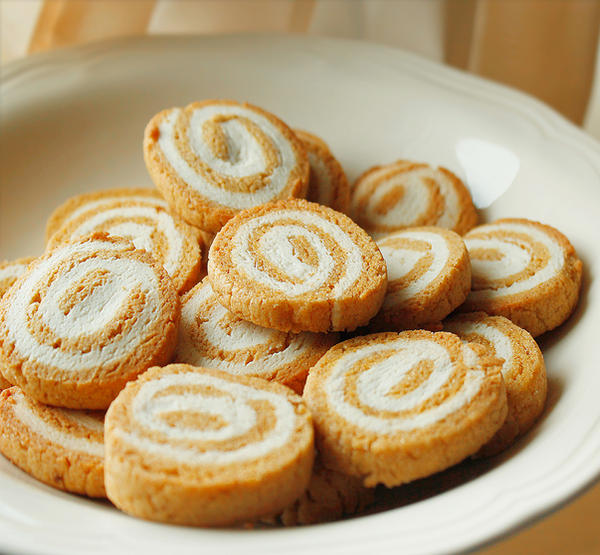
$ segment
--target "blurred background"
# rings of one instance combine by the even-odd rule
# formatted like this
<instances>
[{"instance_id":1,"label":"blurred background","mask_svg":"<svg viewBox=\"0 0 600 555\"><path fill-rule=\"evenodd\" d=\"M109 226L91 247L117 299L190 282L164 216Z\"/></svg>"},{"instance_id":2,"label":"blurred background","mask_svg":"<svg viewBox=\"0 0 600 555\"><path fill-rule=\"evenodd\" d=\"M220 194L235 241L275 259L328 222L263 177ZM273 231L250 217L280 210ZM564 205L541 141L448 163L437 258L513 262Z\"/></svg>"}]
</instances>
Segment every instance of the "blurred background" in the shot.
<instances>
[{"instance_id":1,"label":"blurred background","mask_svg":"<svg viewBox=\"0 0 600 555\"><path fill-rule=\"evenodd\" d=\"M421 55L518 88L543 100L600 139L600 84L596 82L600 1L596 0L0 0L0 31L2 64L36 52L120 36L175 33L204 34L239 32L294 32L365 40L402 48Z\"/></svg>"},{"instance_id":2,"label":"blurred background","mask_svg":"<svg viewBox=\"0 0 600 555\"><path fill-rule=\"evenodd\" d=\"M520 89L544 101L594 136L600 139L600 59L597 55L600 20L600 0L0 0L0 47L2 65L34 53L110 38L150 34L209 34L239 32L290 32L365 40L397 47ZM600 510L600 486L596 485L574 503L516 535L479 552L486 555L528 554L533 555L569 554L600 555L600 534L597 528Z\"/></svg>"}]
</instances>

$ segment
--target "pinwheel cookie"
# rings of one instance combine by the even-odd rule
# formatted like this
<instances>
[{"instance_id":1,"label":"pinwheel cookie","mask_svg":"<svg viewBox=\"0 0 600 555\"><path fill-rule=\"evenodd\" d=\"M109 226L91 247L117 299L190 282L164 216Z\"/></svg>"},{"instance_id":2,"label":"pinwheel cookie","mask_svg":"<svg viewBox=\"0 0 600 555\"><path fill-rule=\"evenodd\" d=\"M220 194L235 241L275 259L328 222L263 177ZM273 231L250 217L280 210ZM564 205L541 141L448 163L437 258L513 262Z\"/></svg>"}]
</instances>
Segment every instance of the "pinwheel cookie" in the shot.
<instances>
[{"instance_id":1,"label":"pinwheel cookie","mask_svg":"<svg viewBox=\"0 0 600 555\"><path fill-rule=\"evenodd\" d=\"M12 387L0 393L0 452L16 465L37 479L55 488L92 497L105 497L104 480L104 453L103 428L104 412L79 411L46 406L26 397L18 387Z\"/></svg>"},{"instance_id":2,"label":"pinwheel cookie","mask_svg":"<svg viewBox=\"0 0 600 555\"><path fill-rule=\"evenodd\" d=\"M22 258L14 261L10 261L0 262L0 298L4 295L21 274L25 272L28 266L35 258ZM0 390L10 387L11 384L3 378L0 369Z\"/></svg>"},{"instance_id":3,"label":"pinwheel cookie","mask_svg":"<svg viewBox=\"0 0 600 555\"><path fill-rule=\"evenodd\" d=\"M231 220L216 236L209 252L208 273L211 284L219 302L241 318L262 326L285 331L309 331L318 332L352 330L361 325L365 325L381 306L387 285L385 262L374 241L346 216L329 208L303 200L293 199L268 204L244 211Z\"/></svg>"},{"instance_id":4,"label":"pinwheel cookie","mask_svg":"<svg viewBox=\"0 0 600 555\"><path fill-rule=\"evenodd\" d=\"M485 349L475 344L463 345L457 335L416 330L399 333L384 333L351 339L334 346L310 372L303 395L313 415L318 449L324 465L338 471L363 478L365 486L374 486L379 483L391 487L424 477L454 465L475 452L493 436L503 423L507 412L506 394L498 360L485 355Z\"/></svg>"},{"instance_id":5,"label":"pinwheel cookie","mask_svg":"<svg viewBox=\"0 0 600 555\"><path fill-rule=\"evenodd\" d=\"M250 521L281 510L301 495L310 479L314 456L312 419L301 398L282 385L257 378L233 375L219 371L175 364L162 368L153 368L125 388L111 406L106 417L106 447L105 478L108 497L119 508L133 515L152 520L191 525L222 525Z\"/></svg>"},{"instance_id":6,"label":"pinwheel cookie","mask_svg":"<svg viewBox=\"0 0 600 555\"><path fill-rule=\"evenodd\" d=\"M104 234L94 234L81 239L60 245L34 261L0 301L0 370L8 381L22 388L26 394L43 403L70 408L105 409L126 383L151 366L168 362L176 345L179 314L179 299L167 274L146 251L137 250L129 240Z\"/></svg>"},{"instance_id":7,"label":"pinwheel cookie","mask_svg":"<svg viewBox=\"0 0 600 555\"><path fill-rule=\"evenodd\" d=\"M508 447L516 437L523 434L529 430L543 410L547 392L547 381L544 360L538 345L528 332L501 316L489 316L482 312L459 315L444 322L445 329L456 334L465 341L479 343L489 350L497 357L503 360L502 372L506 387L508 408L508 413L504 424L491 440L479 451L479 455L491 456L498 453Z\"/></svg>"},{"instance_id":8,"label":"pinwheel cookie","mask_svg":"<svg viewBox=\"0 0 600 555\"><path fill-rule=\"evenodd\" d=\"M469 293L471 284L471 272L468 252L460 236L453 232L442 228L430 227L408 229L393 233L377 242L386 262L388 274L388 287L382 308L370 325L370 329L385 331L415 328L427 324L439 322L457 307L463 303Z\"/></svg>"},{"instance_id":9,"label":"pinwheel cookie","mask_svg":"<svg viewBox=\"0 0 600 555\"><path fill-rule=\"evenodd\" d=\"M188 293L183 299L178 345L175 357L176 361L209 368L217 368L233 374L255 376L281 383L301 394L309 370L338 339L337 334L316 334L308 332L297 334L283 332L261 327L238 318L217 302L209 281L205 279Z\"/></svg>"},{"instance_id":10,"label":"pinwheel cookie","mask_svg":"<svg viewBox=\"0 0 600 555\"><path fill-rule=\"evenodd\" d=\"M351 197L351 208L353 219L370 234L376 238L408 227L435 226L450 229L462 235L476 224L477 216L469 191L458 177L443 167L433 168L427 164L401 160L394 163L372 168L360 176L353 186Z\"/></svg>"},{"instance_id":11,"label":"pinwheel cookie","mask_svg":"<svg viewBox=\"0 0 600 555\"><path fill-rule=\"evenodd\" d=\"M317 136L302 130L294 130L295 134L302 142L307 152L310 168L310 176L307 200L328 206L343 213L348 213L350 200L350 190L347 178L341 165L331 152L327 144Z\"/></svg>"},{"instance_id":12,"label":"pinwheel cookie","mask_svg":"<svg viewBox=\"0 0 600 555\"><path fill-rule=\"evenodd\" d=\"M359 478L348 476L326 468L322 465L317 456L309 485L303 495L278 514L268 518L263 518L262 521L268 524L281 524L285 526L290 526L314 524L337 520L347 516L352 516L364 510L375 501L375 490L364 486Z\"/></svg>"},{"instance_id":13,"label":"pinwheel cookie","mask_svg":"<svg viewBox=\"0 0 600 555\"><path fill-rule=\"evenodd\" d=\"M175 211L190 223L214 234L240 210L259 205L273 200L305 196L308 187L309 169L307 154L300 140L283 122L273 115L257 107L228 100L208 100L193 103L184 108L174 108L162 111L151 119L146 128L144 136L144 155L147 168L153 181Z\"/></svg>"},{"instance_id":14,"label":"pinwheel cookie","mask_svg":"<svg viewBox=\"0 0 600 555\"><path fill-rule=\"evenodd\" d=\"M573 247L565 236L553 227L525 219L502 219L493 223L477 227L467 234L464 239L469 252L472 268L472 290L460 310L464 312L483 311L491 315L502 315L528 331L534 337L561 324L573 311L578 300L582 273L582 264Z\"/></svg>"},{"instance_id":15,"label":"pinwheel cookie","mask_svg":"<svg viewBox=\"0 0 600 555\"><path fill-rule=\"evenodd\" d=\"M47 247L51 248L66 241L79 238L94 232L102 232L130 239L136 247L147 251L162 265L171 278L178 292L183 293L199 281L205 273L203 238L200 231L169 213L167 204L157 191L144 189L119 189L81 195L70 199L51 216L48 229L54 229L59 222L63 222L49 240Z\"/></svg>"},{"instance_id":16,"label":"pinwheel cookie","mask_svg":"<svg viewBox=\"0 0 600 555\"><path fill-rule=\"evenodd\" d=\"M35 258L28 257L27 258L23 258L12 261L8 261L0 262L0 298L5 294L12 285L26 270L28 266Z\"/></svg>"}]
</instances>

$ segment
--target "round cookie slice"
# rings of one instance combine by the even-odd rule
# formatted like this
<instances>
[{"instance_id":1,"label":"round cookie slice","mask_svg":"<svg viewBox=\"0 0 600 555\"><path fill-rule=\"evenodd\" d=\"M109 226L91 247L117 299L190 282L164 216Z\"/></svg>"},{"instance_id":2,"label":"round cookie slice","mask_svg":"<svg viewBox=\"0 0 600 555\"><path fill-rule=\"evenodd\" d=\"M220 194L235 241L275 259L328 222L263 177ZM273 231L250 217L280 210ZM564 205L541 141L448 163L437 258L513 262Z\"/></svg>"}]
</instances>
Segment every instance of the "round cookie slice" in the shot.
<instances>
[{"instance_id":1,"label":"round cookie slice","mask_svg":"<svg viewBox=\"0 0 600 555\"><path fill-rule=\"evenodd\" d=\"M579 295L582 273L582 264L573 247L565 236L553 227L529 220L508 218L475 228L464 237L470 256L472 268L472 290L459 310L463 312L482 311L488 314L504 316L535 337L556 327L566 320L575 308Z\"/></svg>"},{"instance_id":2,"label":"round cookie slice","mask_svg":"<svg viewBox=\"0 0 600 555\"><path fill-rule=\"evenodd\" d=\"M4 295L17 279L19 277L26 271L29 265L35 258L31 257L27 257L11 261L6 261L0 262L0 298Z\"/></svg>"},{"instance_id":3,"label":"round cookie slice","mask_svg":"<svg viewBox=\"0 0 600 555\"><path fill-rule=\"evenodd\" d=\"M136 203L137 202L167 209L167 203L156 189L148 188L115 188L73 196L69 198L62 204L55 209L48 219L46 226L46 243L62 227L85 212L90 212L102 211L114 205L121 205L124 201Z\"/></svg>"},{"instance_id":4,"label":"round cookie slice","mask_svg":"<svg viewBox=\"0 0 600 555\"><path fill-rule=\"evenodd\" d=\"M477 455L486 456L495 455L510 446L516 438L529 430L543 411L547 393L547 378L543 356L537 344L528 332L501 316L491 316L481 312L458 315L445 321L444 329L458 335L464 341L478 343L490 350L493 355L503 360L502 372L506 387L508 408L508 413L504 424L489 442L481 448Z\"/></svg>"},{"instance_id":5,"label":"round cookie slice","mask_svg":"<svg viewBox=\"0 0 600 555\"><path fill-rule=\"evenodd\" d=\"M209 282L206 278L183 297L179 336L175 357L177 362L210 368L216 368L233 374L255 376L281 383L301 394L310 368L315 365L328 349L338 341L338 334L315 334L308 332L297 334L283 332L262 327L238 318L218 303Z\"/></svg>"},{"instance_id":6,"label":"round cookie slice","mask_svg":"<svg viewBox=\"0 0 600 555\"><path fill-rule=\"evenodd\" d=\"M12 387L0 393L0 452L18 467L37 479L55 488L92 497L105 497L104 480L104 448L103 431L104 412L78 411L47 406L27 398L18 387Z\"/></svg>"},{"instance_id":7,"label":"round cookie slice","mask_svg":"<svg viewBox=\"0 0 600 555\"><path fill-rule=\"evenodd\" d=\"M22 258L14 261L8 261L0 262L0 298L4 295L16 280L20 276L25 272L28 266L35 258ZM7 380L3 378L1 370L0 371L0 391L11 386L11 385Z\"/></svg>"},{"instance_id":8,"label":"round cookie slice","mask_svg":"<svg viewBox=\"0 0 600 555\"><path fill-rule=\"evenodd\" d=\"M392 487L444 470L474 453L492 437L504 422L507 412L506 394L498 360L485 355L485 349L475 344L464 345L455 334L414 330L398 333L384 333L355 338L338 344L330 349L309 374L303 396L313 415L318 450L324 465L337 471L363 478L365 486L370 487L380 483Z\"/></svg>"},{"instance_id":9,"label":"round cookie slice","mask_svg":"<svg viewBox=\"0 0 600 555\"><path fill-rule=\"evenodd\" d=\"M227 223L214 239L209 252L208 275L215 294L220 303L241 318L261 326L292 332L308 331L319 332L351 330L366 324L379 310L385 294L387 282L385 262L374 241L348 217L327 207L299 199L292 199L268 204L244 211Z\"/></svg>"},{"instance_id":10,"label":"round cookie slice","mask_svg":"<svg viewBox=\"0 0 600 555\"><path fill-rule=\"evenodd\" d=\"M388 274L388 287L382 308L370 324L371 330L386 331L416 328L426 324L439 322L464 302L470 290L471 284L471 273L470 262L467 250L460 236L452 231L435 227L409 228L392 234L376 242L386 262Z\"/></svg>"},{"instance_id":11,"label":"round cookie slice","mask_svg":"<svg viewBox=\"0 0 600 555\"><path fill-rule=\"evenodd\" d=\"M186 107L165 110L154 116L147 125L144 136L144 157L148 171L155 184L175 211L188 222L206 231L215 233L240 210L275 200L296 197L304 197L307 191L309 176L308 158L302 143L284 123L272 114L252 105L228 100L207 100L193 103Z\"/></svg>"},{"instance_id":12,"label":"round cookie slice","mask_svg":"<svg viewBox=\"0 0 600 555\"><path fill-rule=\"evenodd\" d=\"M70 408L105 409L127 382L151 366L168 362L175 350L180 312L179 298L167 274L146 251L137 250L129 240L104 234L95 234L60 245L34 261L0 301L0 370L9 382L20 387L29 396L43 403Z\"/></svg>"},{"instance_id":13,"label":"round cookie slice","mask_svg":"<svg viewBox=\"0 0 600 555\"><path fill-rule=\"evenodd\" d=\"M81 195L68 200L63 206L58 208L51 220L48 229L53 229L57 221L61 219L65 222L51 237L48 242L48 248L96 232L102 232L130 239L136 247L147 251L162 265L171 278L179 294L186 292L205 275L205 269L202 232L169 213L167 204L157 191L134 189L121 189Z\"/></svg>"},{"instance_id":14,"label":"round cookie slice","mask_svg":"<svg viewBox=\"0 0 600 555\"><path fill-rule=\"evenodd\" d=\"M452 230L461 235L476 225L477 215L469 191L461 180L446 168L441 167L435 168L423 163L400 160L391 164L373 167L361 175L353 186L351 196L351 209L353 219L370 234L377 238L408 227L435 226Z\"/></svg>"},{"instance_id":15,"label":"round cookie slice","mask_svg":"<svg viewBox=\"0 0 600 555\"><path fill-rule=\"evenodd\" d=\"M295 129L294 133L302 142L307 152L310 168L310 178L306 200L328 206L340 212L348 213L350 202L350 187L345 173L339 161L334 157L326 143L318 137L308 132Z\"/></svg>"},{"instance_id":16,"label":"round cookie slice","mask_svg":"<svg viewBox=\"0 0 600 555\"><path fill-rule=\"evenodd\" d=\"M257 378L233 375L220 371L173 363L163 368L152 368L124 389L107 412L105 478L108 497L120 509L132 515L152 520L188 525L215 526L250 521L283 509L300 496L309 483L314 455L312 422L310 414L300 397L282 385Z\"/></svg>"},{"instance_id":17,"label":"round cookie slice","mask_svg":"<svg viewBox=\"0 0 600 555\"><path fill-rule=\"evenodd\" d=\"M364 486L359 478L348 476L326 468L322 465L317 456L310 482L304 494L281 512L271 517L260 519L267 524L280 524L286 526L308 525L334 521L354 515L364 510L375 501L375 490Z\"/></svg>"}]
</instances>

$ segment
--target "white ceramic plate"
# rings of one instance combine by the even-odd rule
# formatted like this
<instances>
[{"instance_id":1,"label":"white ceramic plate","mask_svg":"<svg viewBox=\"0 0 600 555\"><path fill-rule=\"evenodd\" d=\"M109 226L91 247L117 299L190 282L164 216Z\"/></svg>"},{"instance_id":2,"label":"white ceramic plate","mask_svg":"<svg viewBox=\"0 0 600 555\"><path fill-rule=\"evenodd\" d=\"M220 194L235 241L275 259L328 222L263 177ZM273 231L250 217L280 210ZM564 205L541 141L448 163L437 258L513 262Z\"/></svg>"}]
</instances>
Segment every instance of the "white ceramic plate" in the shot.
<instances>
[{"instance_id":1,"label":"white ceramic plate","mask_svg":"<svg viewBox=\"0 0 600 555\"><path fill-rule=\"evenodd\" d=\"M316 38L237 36L232 37L141 39L101 44L32 58L5 67L0 95L2 121L0 152L1 190L0 221L0 256L8 259L41 253L46 216L69 195L98 188L151 186L142 161L141 139L145 123L158 110L204 98L226 97L253 102L272 111L293 126L312 130L327 140L352 178L369 166L405 157L445 165L467 178L481 204L492 203L483 215L488 220L502 216L525 216L558 226L571 240L585 263L585 284L578 311L565 326L541 339L549 373L550 389L547 411L535 429L503 456L489 463L463 465L456 471L397 492L394 502L402 507L342 522L290 530L201 530L147 523L127 516L104 504L57 492L28 477L5 460L0 460L0 551L74 554L104 552L177 553L374 553L430 553L463 550L481 545L556 508L590 484L600 474L600 362L598 342L600 290L593 276L600 274L600 149L594 141L543 105L521 94L389 48L361 43Z\"/></svg>"}]
</instances>

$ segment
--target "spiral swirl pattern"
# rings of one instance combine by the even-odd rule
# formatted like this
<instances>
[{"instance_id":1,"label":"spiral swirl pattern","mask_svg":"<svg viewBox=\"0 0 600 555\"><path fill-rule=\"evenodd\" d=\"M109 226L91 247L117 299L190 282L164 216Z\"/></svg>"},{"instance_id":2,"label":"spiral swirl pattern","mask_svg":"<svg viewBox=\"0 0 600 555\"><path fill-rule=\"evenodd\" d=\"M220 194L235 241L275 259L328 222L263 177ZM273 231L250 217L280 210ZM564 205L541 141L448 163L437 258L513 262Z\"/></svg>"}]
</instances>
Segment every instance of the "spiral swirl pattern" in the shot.
<instances>
[{"instance_id":1,"label":"spiral swirl pattern","mask_svg":"<svg viewBox=\"0 0 600 555\"><path fill-rule=\"evenodd\" d=\"M547 380L543 356L537 344L530 334L502 316L490 316L482 312L458 315L444 322L444 329L456 334L463 340L480 344L492 354L503 361L501 369L507 392L508 414L504 424L488 444L483 447L479 453L488 456L495 455L512 444L516 437L528 431L543 411L547 392Z\"/></svg>"},{"instance_id":2,"label":"spiral swirl pattern","mask_svg":"<svg viewBox=\"0 0 600 555\"><path fill-rule=\"evenodd\" d=\"M184 109L176 108L160 112L147 126L145 137L145 154L147 167L157 186L181 215L190 222L208 231L216 232L236 211L278 199L304 195L308 184L309 170L307 156L300 142L289 128L274 116L256 107L231 101L205 101L191 104ZM213 211L209 215L204 212L207 207Z\"/></svg>"},{"instance_id":3,"label":"spiral swirl pattern","mask_svg":"<svg viewBox=\"0 0 600 555\"><path fill-rule=\"evenodd\" d=\"M10 261L0 262L0 298L5 294L12 285L26 270L28 266L35 258L22 258L14 261Z\"/></svg>"},{"instance_id":4,"label":"spiral swirl pattern","mask_svg":"<svg viewBox=\"0 0 600 555\"><path fill-rule=\"evenodd\" d=\"M103 234L96 234L57 247L38 259L7 294L0 305L0 359L5 377L42 402L73 408L106 408L125 382L158 361L165 361L173 351L179 314L178 298L166 273L156 265L149 255L135 249L129 241Z\"/></svg>"},{"instance_id":5,"label":"spiral swirl pattern","mask_svg":"<svg viewBox=\"0 0 600 555\"><path fill-rule=\"evenodd\" d=\"M365 477L365 485L371 486L381 482L390 487L439 471L473 453L490 438L501 425L506 415L506 396L497 360L486 357L483 349L473 344L464 345L452 334L418 331L378 334L352 339L334 346L310 372L303 395L314 417L318 449L325 465L334 470Z\"/></svg>"},{"instance_id":6,"label":"spiral swirl pattern","mask_svg":"<svg viewBox=\"0 0 600 555\"><path fill-rule=\"evenodd\" d=\"M572 311L577 301L581 281L582 265L568 239L554 228L539 223L521 219L504 219L494 223L477 227L465 236L465 243L469 251L472 267L472 290L461 310L466 312L481 310L490 314L505 316L535 336L562 323Z\"/></svg>"},{"instance_id":7,"label":"spiral swirl pattern","mask_svg":"<svg viewBox=\"0 0 600 555\"><path fill-rule=\"evenodd\" d=\"M307 332L297 334L287 333L261 327L238 318L218 303L208 280L204 280L185 296L183 302L178 344L176 351L176 361L209 368L217 368L233 374L254 376L277 381L301 393L309 370L319 359L337 340L337 334L320 335Z\"/></svg>"},{"instance_id":8,"label":"spiral swirl pattern","mask_svg":"<svg viewBox=\"0 0 600 555\"><path fill-rule=\"evenodd\" d=\"M354 220L372 235L378 238L403 228L421 226L434 226L446 228L462 234L475 225L477 217L470 195L462 181L447 169L440 167L436 169L424 164L401 160L392 164L372 168L359 177L352 189L351 208Z\"/></svg>"},{"instance_id":9,"label":"spiral swirl pattern","mask_svg":"<svg viewBox=\"0 0 600 555\"><path fill-rule=\"evenodd\" d=\"M207 465L228 465L256 460L287 445L290 441L297 426L297 421L293 405L284 397L273 392L261 390L206 374L190 373L164 375L156 380L143 382L132 401L130 413L133 420L128 430L115 429L113 433L135 449L165 460L172 460L196 467ZM195 418L190 426L188 418L173 418L183 413L193 415L207 415L208 426L201 428Z\"/></svg>"},{"instance_id":10,"label":"spiral swirl pattern","mask_svg":"<svg viewBox=\"0 0 600 555\"><path fill-rule=\"evenodd\" d=\"M378 434L392 434L431 427L459 411L464 411L481 388L484 375L477 363L477 356L466 346L462 354L466 367L457 362L443 345L427 339L417 340L399 338L383 345L375 344L366 346L344 357L334 366L326 383L325 388L329 404L334 411L353 425ZM356 377L356 366L365 369Z\"/></svg>"},{"instance_id":11,"label":"spiral swirl pattern","mask_svg":"<svg viewBox=\"0 0 600 555\"><path fill-rule=\"evenodd\" d=\"M377 242L386 262L388 273L388 287L382 309L375 319L376 323L398 327L415 327L420 324L440 321L464 301L470 289L470 265L467 251L460 237L452 231L431 227L424 227L405 230L391 234Z\"/></svg>"},{"instance_id":12,"label":"spiral swirl pattern","mask_svg":"<svg viewBox=\"0 0 600 555\"><path fill-rule=\"evenodd\" d=\"M64 223L52 236L49 242L50 248L66 241L76 239L94 232L105 232L111 235L124 237L132 241L136 248L146 250L162 265L173 281L176 288L180 294L185 292L203 276L203 240L199 231L169 213L166 202L155 193L146 195L136 194L126 195L124 190L75 197L71 202L77 201L78 206L69 214L64 216Z\"/></svg>"},{"instance_id":13,"label":"spiral swirl pattern","mask_svg":"<svg viewBox=\"0 0 600 555\"><path fill-rule=\"evenodd\" d=\"M299 397L282 385L255 378L232 375L221 371L173 363L163 368L152 368L123 392L111 406L106 417L106 482L109 498L119 507L133 514L156 520L194 524L229 523L252 518L282 508L299 496L308 483L313 461L313 433L310 415ZM140 465L148 466L145 473L134 472Z\"/></svg>"},{"instance_id":14,"label":"spiral swirl pattern","mask_svg":"<svg viewBox=\"0 0 600 555\"><path fill-rule=\"evenodd\" d=\"M289 200L263 206L242 213L228 224L216 237L211 247L208 266L209 278L219 301L237 315L260 325L286 331L324 331L350 329L367 322L380 307L387 283L385 263L374 242L348 218L328 208L301 200ZM264 307L275 305L270 314L264 314ZM278 315L283 312L288 320L278 320ZM304 315L311 308L314 304L314 310Z\"/></svg>"}]
</instances>

